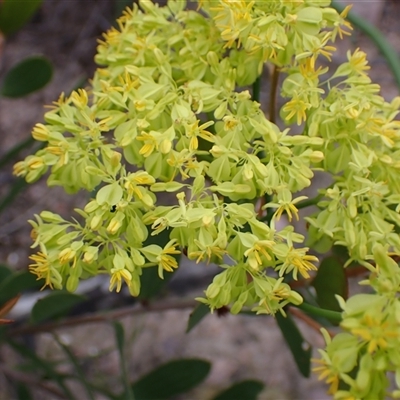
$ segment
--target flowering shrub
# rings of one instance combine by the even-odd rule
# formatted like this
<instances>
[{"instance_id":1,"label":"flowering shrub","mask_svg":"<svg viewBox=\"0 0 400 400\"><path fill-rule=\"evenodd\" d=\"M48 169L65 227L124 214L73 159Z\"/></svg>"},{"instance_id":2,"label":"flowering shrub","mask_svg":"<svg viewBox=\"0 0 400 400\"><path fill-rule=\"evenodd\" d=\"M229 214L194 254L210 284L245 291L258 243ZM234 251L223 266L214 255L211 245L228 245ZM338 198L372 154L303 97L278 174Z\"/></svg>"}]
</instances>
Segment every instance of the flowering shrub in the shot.
<instances>
[{"instance_id":1,"label":"flowering shrub","mask_svg":"<svg viewBox=\"0 0 400 400\"><path fill-rule=\"evenodd\" d=\"M337 399L383 399L388 389L387 372L394 372L397 388L389 394L400 398L400 304L399 299L400 269L392 256L400 254L400 171L400 123L396 120L400 99L387 103L379 94L380 87L369 80L366 55L358 49L347 54L347 61L333 71L321 65L320 58L331 61L334 40L350 34L351 27L345 19L348 8L340 14L325 0L198 1L198 11L187 11L185 1L169 1L165 8L146 0L125 11L116 28L110 29L99 43L96 61L99 66L88 89L79 89L66 98L63 94L45 116L45 124L36 124L31 135L46 146L15 165L14 173L32 183L48 172L48 186L62 185L69 194L82 189L96 193L83 209L76 209L79 218L71 221L45 210L32 221L34 246L39 248L29 269L52 288L74 291L80 280L103 273L110 275L110 290L120 291L125 284L134 297L140 294L142 269L157 268L159 277L178 268L177 255L182 252L191 260L217 263L222 269L198 300L214 310L228 305L233 314L250 309L259 314L285 313L284 306L302 304L303 298L290 282L299 278L307 280L317 271L318 259L303 244L305 237L294 231L291 221L299 218L298 209L317 204L319 211L308 218L308 245L325 254L333 244L347 248L347 266L356 262L371 273L361 284L370 286L369 294L356 294L347 300L339 296L343 332L331 339L325 330L327 345L315 370L330 384L329 392ZM259 109L258 93L261 74L265 65L272 71L269 116ZM321 188L318 197L308 200L298 192L311 185L315 170L325 171L334 183ZM286 125L297 125L298 134L290 134L289 128L281 130L275 123L275 96L279 73L285 76L280 90L285 102L279 113ZM168 230L168 243L148 244L148 238ZM165 193L175 193L176 203L169 206L162 202ZM289 223L280 230L276 222L285 214ZM245 87L253 84L252 95Z\"/></svg>"}]
</instances>

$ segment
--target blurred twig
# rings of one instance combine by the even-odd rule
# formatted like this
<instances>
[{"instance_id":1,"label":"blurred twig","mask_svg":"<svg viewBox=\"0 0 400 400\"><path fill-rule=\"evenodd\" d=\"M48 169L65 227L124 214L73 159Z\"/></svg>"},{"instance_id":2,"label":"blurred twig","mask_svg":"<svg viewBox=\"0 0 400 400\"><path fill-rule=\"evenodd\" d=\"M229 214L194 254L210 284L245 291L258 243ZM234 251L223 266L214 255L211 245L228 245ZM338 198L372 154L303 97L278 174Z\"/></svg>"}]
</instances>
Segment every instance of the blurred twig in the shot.
<instances>
[{"instance_id":1,"label":"blurred twig","mask_svg":"<svg viewBox=\"0 0 400 400\"><path fill-rule=\"evenodd\" d=\"M49 322L34 326L25 326L9 329L7 333L11 336L26 334L35 334L43 332L47 332L66 327L95 323L107 322L130 316L163 311L194 308L198 303L197 301L184 299L166 302L167 301L162 301L152 304L138 307L138 305L131 306L106 312L101 314L99 313L69 318L56 322Z\"/></svg>"}]
</instances>

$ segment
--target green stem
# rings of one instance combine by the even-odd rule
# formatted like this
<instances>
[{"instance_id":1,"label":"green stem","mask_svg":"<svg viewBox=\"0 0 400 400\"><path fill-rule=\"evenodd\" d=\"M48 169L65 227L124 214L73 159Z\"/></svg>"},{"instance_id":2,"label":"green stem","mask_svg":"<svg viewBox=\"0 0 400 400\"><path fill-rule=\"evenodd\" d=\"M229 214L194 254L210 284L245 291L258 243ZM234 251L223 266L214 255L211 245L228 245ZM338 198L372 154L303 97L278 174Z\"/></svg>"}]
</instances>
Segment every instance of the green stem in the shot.
<instances>
[{"instance_id":1,"label":"green stem","mask_svg":"<svg viewBox=\"0 0 400 400\"><path fill-rule=\"evenodd\" d=\"M261 75L260 75L253 84L252 89L252 99L257 102L260 103L260 99L261 83Z\"/></svg>"},{"instance_id":2,"label":"green stem","mask_svg":"<svg viewBox=\"0 0 400 400\"><path fill-rule=\"evenodd\" d=\"M354 26L358 28L364 33L372 40L386 60L389 67L390 68L398 87L400 88L400 60L395 49L391 45L387 40L380 30L368 22L364 19L352 12L350 12L347 17L347 18ZM339 12L343 11L345 7L334 1L330 5Z\"/></svg>"},{"instance_id":3,"label":"green stem","mask_svg":"<svg viewBox=\"0 0 400 400\"><path fill-rule=\"evenodd\" d=\"M310 305L310 304L303 302L302 304L294 306L309 314L329 319L330 321L340 323L342 320L342 313L340 312L324 309Z\"/></svg>"}]
</instances>

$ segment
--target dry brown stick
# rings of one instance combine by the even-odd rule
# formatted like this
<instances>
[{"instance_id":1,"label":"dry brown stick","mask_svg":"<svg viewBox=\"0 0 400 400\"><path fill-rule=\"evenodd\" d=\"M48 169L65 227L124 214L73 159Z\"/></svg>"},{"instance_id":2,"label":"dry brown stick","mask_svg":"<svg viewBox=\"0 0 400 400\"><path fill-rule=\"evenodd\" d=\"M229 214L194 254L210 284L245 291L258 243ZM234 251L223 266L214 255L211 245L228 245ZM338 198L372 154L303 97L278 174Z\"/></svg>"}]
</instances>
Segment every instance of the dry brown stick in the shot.
<instances>
[{"instance_id":1,"label":"dry brown stick","mask_svg":"<svg viewBox=\"0 0 400 400\"><path fill-rule=\"evenodd\" d=\"M190 308L194 308L199 303L194 300L181 300L177 301L160 302L140 307L140 308L136 305L114 310L100 314L93 314L73 317L57 322L49 322L34 326L24 326L10 329L7 333L11 336L26 334L34 334L44 332L52 331L56 329L73 326L93 323L106 322L130 316L143 314L153 312L157 312Z\"/></svg>"},{"instance_id":2,"label":"dry brown stick","mask_svg":"<svg viewBox=\"0 0 400 400\"><path fill-rule=\"evenodd\" d=\"M61 391L59 391L56 387L49 383L40 381L35 377L29 374L18 371L10 368L0 363L0 370L7 376L18 381L26 384L30 386L35 386L62 399L66 398Z\"/></svg>"}]
</instances>

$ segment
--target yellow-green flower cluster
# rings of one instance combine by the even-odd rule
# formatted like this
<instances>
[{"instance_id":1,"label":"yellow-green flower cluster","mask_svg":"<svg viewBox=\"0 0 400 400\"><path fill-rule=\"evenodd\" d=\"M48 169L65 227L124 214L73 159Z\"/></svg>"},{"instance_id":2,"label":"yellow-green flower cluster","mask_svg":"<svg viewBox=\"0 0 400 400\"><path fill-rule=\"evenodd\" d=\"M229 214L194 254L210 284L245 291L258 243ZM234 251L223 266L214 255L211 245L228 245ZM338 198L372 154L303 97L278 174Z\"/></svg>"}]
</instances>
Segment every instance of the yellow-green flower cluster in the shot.
<instances>
[{"instance_id":1,"label":"yellow-green flower cluster","mask_svg":"<svg viewBox=\"0 0 400 400\"><path fill-rule=\"evenodd\" d=\"M16 164L14 173L32 183L48 172L48 186L62 185L69 194L85 188L93 196L82 210L77 209L79 220L68 221L45 210L32 221L32 237L39 252L31 257L30 270L51 287L75 290L80 279L104 273L110 276L110 290L120 291L126 285L133 296L139 295L143 268L157 268L160 279L177 268L180 253L197 262L214 262L222 269L199 300L214 309L229 305L235 314L243 308L266 314L285 313L283 306L301 304L302 298L287 282L291 279L309 279L317 268L317 258L303 245L304 237L294 232L291 221L299 218L298 209L307 202L299 191L311 185L315 169L323 170L332 176L333 184L321 190L318 213L307 219L309 223L308 246L315 247L323 241L347 247L350 262L356 260L372 272L368 282L376 294L357 295L342 303L344 332L335 337L323 352L320 370L336 399L383 398L387 385L385 371L394 371L400 382L398 330L398 266L387 254L400 254L400 242L397 230L400 225L399 122L395 120L400 103L398 98L389 103L380 98L378 86L370 82L365 54L359 50L348 53L348 60L332 73L318 62L319 57L330 60L335 39L349 33L351 27L344 19L349 9L338 15L327 0L281 0L267 1L199 0L200 12L186 10L186 1L170 0L165 8L143 0L120 17L117 28L111 28L100 41L95 59L99 66L89 87L60 98L31 133L45 147ZM287 100L279 112L285 123L298 125L301 133L294 135L269 119L245 87L259 79L265 63L285 74L280 94ZM278 229L277 222L285 214L289 225ZM174 200L170 206L161 201L167 193Z\"/></svg>"},{"instance_id":2,"label":"yellow-green flower cluster","mask_svg":"<svg viewBox=\"0 0 400 400\"><path fill-rule=\"evenodd\" d=\"M243 79L237 76L236 60L238 49L228 58L224 40L214 20L192 11L184 11L184 2L170 2L168 7L161 8L144 0L141 4L144 13L134 6L133 10L127 10L118 22L119 29L112 28L100 42L96 59L101 66L94 76L91 88L78 90L67 97L63 95L45 115L46 124L37 124L32 135L47 144L43 149L15 166L15 173L33 182L50 169L48 185L62 185L69 192L97 189L97 196L82 210L77 210L84 222L49 221L41 215L33 223L42 258L31 266L32 271L56 288L66 284L69 290L75 289L79 279L105 272L110 275L110 288L119 290L124 281L134 295L139 293L141 268L158 265L160 277L178 267L174 255L185 248L189 258L198 261L216 261L222 265L224 255L229 256L231 266L222 273L231 276L231 289L208 296L209 290L204 301L214 308L235 303L237 313L243 305L253 307L259 312L274 313L289 302L298 304L302 299L280 278L289 273L307 278L317 259L307 254L307 248L297 247L304 239L289 229L280 232L257 220L253 199L266 195L275 197L267 206L276 209L272 223L285 212L297 216L296 202L302 198L292 199L291 193L309 186L313 175L311 164L322 161L322 140L316 137L290 136L268 120L247 91L235 92L235 86ZM172 242L160 246L146 242L149 235L156 236L166 228ZM164 192L177 192L177 206L158 205L157 197ZM233 270L249 282L245 285L235 283ZM277 277L266 276L265 268L277 271ZM62 228L61 237L46 234ZM247 81L253 81L259 74L258 67ZM183 189L192 193L187 201ZM224 198L241 203L225 203ZM203 121L206 112L212 119Z\"/></svg>"},{"instance_id":3,"label":"yellow-green flower cluster","mask_svg":"<svg viewBox=\"0 0 400 400\"><path fill-rule=\"evenodd\" d=\"M320 99L318 107L309 111L306 129L309 136L323 137L325 158L323 162L324 170L332 174L334 181L331 187L322 191L325 199L319 203L322 212L308 220L314 228L313 236L316 241L324 235L330 237L333 242L347 247L352 260L361 261L372 255L374 243L389 244L396 253L400 253L400 239L395 227L400 225L399 205L400 201L399 171L400 165L398 160L400 147L400 122L395 120L400 102L399 97L389 103L379 96L379 86L371 82L365 71L369 69L364 53L357 49L354 53L348 52L348 62L341 65L330 79L339 79L338 83L332 87L326 97Z\"/></svg>"},{"instance_id":4,"label":"yellow-green flower cluster","mask_svg":"<svg viewBox=\"0 0 400 400\"><path fill-rule=\"evenodd\" d=\"M387 255L387 249L378 244L374 248L375 265L369 264L368 268L372 271L369 279L360 283L372 286L377 294L358 294L345 301L339 298L343 311L343 319L340 325L346 333L341 333L331 339L325 331L327 346L325 350L320 350L321 358L315 362L319 365L313 370L330 385L329 392L334 395L334 399L382 399L387 397L400 398L400 355L398 350L400 346L400 267L392 258ZM388 391L389 382L388 377L389 373L394 378L395 386Z\"/></svg>"}]
</instances>

